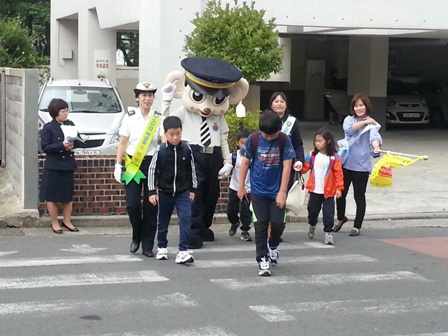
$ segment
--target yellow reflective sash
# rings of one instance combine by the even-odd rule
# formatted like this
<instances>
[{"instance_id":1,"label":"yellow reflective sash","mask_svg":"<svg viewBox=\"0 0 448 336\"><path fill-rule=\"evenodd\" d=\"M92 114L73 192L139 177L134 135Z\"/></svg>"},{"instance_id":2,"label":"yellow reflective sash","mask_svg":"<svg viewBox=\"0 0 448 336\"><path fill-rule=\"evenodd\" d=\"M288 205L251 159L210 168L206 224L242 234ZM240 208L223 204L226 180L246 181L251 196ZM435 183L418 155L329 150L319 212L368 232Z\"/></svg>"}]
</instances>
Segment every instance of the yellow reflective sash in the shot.
<instances>
[{"instance_id":1,"label":"yellow reflective sash","mask_svg":"<svg viewBox=\"0 0 448 336\"><path fill-rule=\"evenodd\" d=\"M140 184L140 180L146 178L145 174L140 171L140 166L146 153L149 146L155 134L162 119L162 115L156 111L151 117L140 140L132 159L126 154L125 158L125 162L126 170L121 179L127 184L128 184L133 180Z\"/></svg>"}]
</instances>

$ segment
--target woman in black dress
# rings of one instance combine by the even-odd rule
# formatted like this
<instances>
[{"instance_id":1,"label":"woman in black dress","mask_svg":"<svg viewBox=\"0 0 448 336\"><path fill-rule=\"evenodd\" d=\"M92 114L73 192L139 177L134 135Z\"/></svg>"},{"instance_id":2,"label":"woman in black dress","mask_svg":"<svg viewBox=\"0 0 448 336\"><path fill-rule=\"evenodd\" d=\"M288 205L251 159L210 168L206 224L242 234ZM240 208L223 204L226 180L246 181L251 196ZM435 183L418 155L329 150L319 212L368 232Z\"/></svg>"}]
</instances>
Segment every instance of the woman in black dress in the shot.
<instances>
[{"instance_id":1,"label":"woman in black dress","mask_svg":"<svg viewBox=\"0 0 448 336\"><path fill-rule=\"evenodd\" d=\"M51 101L48 107L48 110L53 120L43 126L41 133L41 141L42 149L46 156L40 191L40 201L47 203L48 212L51 218L51 225L54 233L60 234L63 232L60 226L63 226L69 230L75 232L80 231L71 223L72 203L74 188L74 170L78 167L72 150L76 147L81 147L80 140L66 141L61 125L69 125L74 126L74 123L68 119L68 104L62 99L56 98ZM58 221L58 206L61 206L63 217L61 225Z\"/></svg>"}]
</instances>

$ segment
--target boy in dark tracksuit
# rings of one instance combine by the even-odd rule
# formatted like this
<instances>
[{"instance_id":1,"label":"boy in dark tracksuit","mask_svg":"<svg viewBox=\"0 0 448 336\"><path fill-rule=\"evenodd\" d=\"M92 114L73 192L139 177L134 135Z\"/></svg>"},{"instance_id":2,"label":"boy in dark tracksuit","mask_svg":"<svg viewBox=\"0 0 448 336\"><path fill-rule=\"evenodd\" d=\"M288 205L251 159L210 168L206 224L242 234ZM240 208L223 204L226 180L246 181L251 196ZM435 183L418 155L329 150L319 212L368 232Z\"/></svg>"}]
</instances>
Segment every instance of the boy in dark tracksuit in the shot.
<instances>
[{"instance_id":1,"label":"boy in dark tracksuit","mask_svg":"<svg viewBox=\"0 0 448 336\"><path fill-rule=\"evenodd\" d=\"M179 221L179 251L176 256L175 262L179 264L190 263L194 262L193 256L187 251L190 237L191 223L191 203L194 199L197 184L194 160L190 146L186 143L181 141L182 133L182 127L181 120L175 116L171 116L166 118L163 122L167 142L161 144L157 149L150 164L148 172L149 200L153 205L159 204L159 216L157 240L158 241L157 260L168 260L167 241L168 226L175 205Z\"/></svg>"}]
</instances>

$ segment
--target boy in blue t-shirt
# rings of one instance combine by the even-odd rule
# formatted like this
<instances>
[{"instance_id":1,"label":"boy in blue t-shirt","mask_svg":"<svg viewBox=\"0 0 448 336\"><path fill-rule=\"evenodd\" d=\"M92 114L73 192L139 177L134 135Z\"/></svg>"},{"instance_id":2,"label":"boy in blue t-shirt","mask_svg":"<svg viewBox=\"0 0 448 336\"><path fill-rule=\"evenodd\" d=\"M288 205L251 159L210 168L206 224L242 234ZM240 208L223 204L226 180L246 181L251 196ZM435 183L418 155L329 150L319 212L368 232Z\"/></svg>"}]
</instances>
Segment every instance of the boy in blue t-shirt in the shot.
<instances>
[{"instance_id":1,"label":"boy in blue t-shirt","mask_svg":"<svg viewBox=\"0 0 448 336\"><path fill-rule=\"evenodd\" d=\"M244 182L250 165L251 199L254 225L255 229L256 259L259 265L259 276L271 276L270 263L277 263L278 255L277 248L280 242L280 238L284 230L286 214L285 209L289 178L292 165L292 160L295 156L294 150L289 137L279 133L282 127L282 121L278 115L270 110L266 110L261 115L259 121L259 132L250 135L241 151L243 156L240 168L239 180ZM242 200L246 194L245 185L240 183L237 196ZM271 221L271 234L268 242L268 227ZM253 153L254 140L257 145ZM259 139L252 139L255 135Z\"/></svg>"}]
</instances>

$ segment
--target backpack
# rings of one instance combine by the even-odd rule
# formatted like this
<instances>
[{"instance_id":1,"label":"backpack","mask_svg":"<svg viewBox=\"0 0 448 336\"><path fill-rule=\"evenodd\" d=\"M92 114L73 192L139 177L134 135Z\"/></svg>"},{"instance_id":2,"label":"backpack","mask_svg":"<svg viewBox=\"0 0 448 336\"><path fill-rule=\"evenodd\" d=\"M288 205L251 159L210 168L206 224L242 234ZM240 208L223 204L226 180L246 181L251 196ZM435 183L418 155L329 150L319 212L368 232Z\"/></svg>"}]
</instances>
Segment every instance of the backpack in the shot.
<instances>
[{"instance_id":1,"label":"backpack","mask_svg":"<svg viewBox=\"0 0 448 336\"><path fill-rule=\"evenodd\" d=\"M165 145L166 144L162 143L159 151L158 152L157 164L156 164L158 169L165 167L166 153L166 149L161 147ZM186 141L181 141L182 148L185 154L186 152L187 154L187 160L190 161L191 159L191 151ZM188 154L189 152L189 156Z\"/></svg>"},{"instance_id":2,"label":"backpack","mask_svg":"<svg viewBox=\"0 0 448 336\"><path fill-rule=\"evenodd\" d=\"M334 153L336 154L330 156L330 167L334 172L334 168L336 157L335 157L337 153ZM313 149L310 153L311 163L312 167L314 167L314 165L316 154L315 156L314 151Z\"/></svg>"},{"instance_id":3,"label":"backpack","mask_svg":"<svg viewBox=\"0 0 448 336\"><path fill-rule=\"evenodd\" d=\"M258 146L259 138L259 131L254 131L256 132L251 133L251 148L253 159L256 157L256 151ZM289 136L282 132L279 132L278 135L280 154L280 161L282 161L284 152L286 137Z\"/></svg>"}]
</instances>

